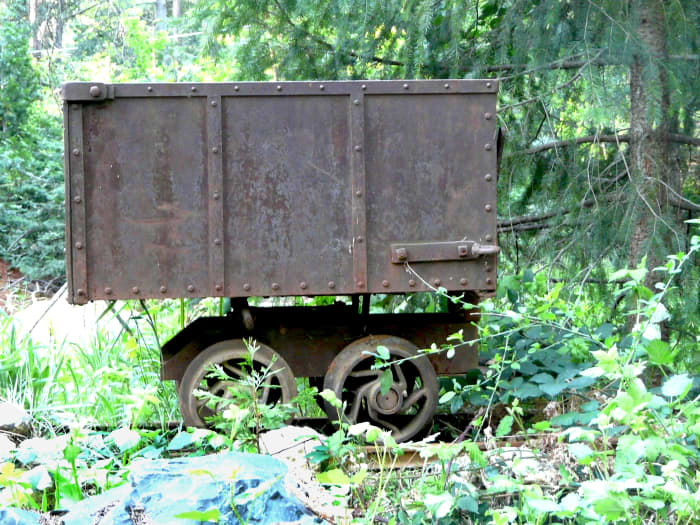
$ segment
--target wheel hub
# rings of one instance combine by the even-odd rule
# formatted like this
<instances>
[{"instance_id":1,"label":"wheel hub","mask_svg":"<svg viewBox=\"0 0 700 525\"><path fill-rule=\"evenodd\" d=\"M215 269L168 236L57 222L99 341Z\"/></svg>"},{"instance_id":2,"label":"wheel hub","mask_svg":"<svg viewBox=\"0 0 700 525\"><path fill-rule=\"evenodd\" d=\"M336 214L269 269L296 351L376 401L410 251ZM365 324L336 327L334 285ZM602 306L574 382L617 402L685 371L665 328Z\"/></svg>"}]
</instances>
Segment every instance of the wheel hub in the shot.
<instances>
[{"instance_id":1,"label":"wheel hub","mask_svg":"<svg viewBox=\"0 0 700 525\"><path fill-rule=\"evenodd\" d=\"M390 415L398 413L401 409L403 404L404 398L402 393L396 385L392 384L389 390L386 394L381 394L381 389L378 383L373 389L369 397L369 401L372 408L379 413L386 415Z\"/></svg>"}]
</instances>

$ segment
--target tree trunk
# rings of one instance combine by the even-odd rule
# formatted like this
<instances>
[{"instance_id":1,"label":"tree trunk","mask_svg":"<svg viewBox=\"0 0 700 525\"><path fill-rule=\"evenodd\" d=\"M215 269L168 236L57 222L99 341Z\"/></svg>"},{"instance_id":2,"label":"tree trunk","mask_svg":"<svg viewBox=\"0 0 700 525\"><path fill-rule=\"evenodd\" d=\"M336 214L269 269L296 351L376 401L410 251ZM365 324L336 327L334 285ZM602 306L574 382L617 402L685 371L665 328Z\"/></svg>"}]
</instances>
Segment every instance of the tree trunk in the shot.
<instances>
[{"instance_id":1,"label":"tree trunk","mask_svg":"<svg viewBox=\"0 0 700 525\"><path fill-rule=\"evenodd\" d=\"M172 7L172 15L175 19L176 18L181 16L181 0L173 0Z\"/></svg>"},{"instance_id":2,"label":"tree trunk","mask_svg":"<svg viewBox=\"0 0 700 525\"><path fill-rule=\"evenodd\" d=\"M157 21L156 28L161 29L163 28L163 23L167 17L167 5L166 0L156 0L156 15L155 17Z\"/></svg>"},{"instance_id":3,"label":"tree trunk","mask_svg":"<svg viewBox=\"0 0 700 525\"><path fill-rule=\"evenodd\" d=\"M31 49L35 51L40 50L39 25L37 21L38 0L28 0L28 10L29 22L31 30Z\"/></svg>"},{"instance_id":4,"label":"tree trunk","mask_svg":"<svg viewBox=\"0 0 700 525\"><path fill-rule=\"evenodd\" d=\"M638 267L646 255L646 266L649 270L644 283L650 290L655 291L654 285L663 277L652 270L664 263L666 255L679 249L679 216L669 199L669 190L681 193L678 177L674 175L670 161L672 145L668 139L671 119L669 112L670 101L669 88L665 69L668 59L663 0L635 0L632 4L632 19L638 29L638 48L632 59L629 76L630 98L629 163L631 191L636 193L632 210L633 223L629 248L629 268ZM631 318L627 328L632 328L635 320Z\"/></svg>"}]
</instances>

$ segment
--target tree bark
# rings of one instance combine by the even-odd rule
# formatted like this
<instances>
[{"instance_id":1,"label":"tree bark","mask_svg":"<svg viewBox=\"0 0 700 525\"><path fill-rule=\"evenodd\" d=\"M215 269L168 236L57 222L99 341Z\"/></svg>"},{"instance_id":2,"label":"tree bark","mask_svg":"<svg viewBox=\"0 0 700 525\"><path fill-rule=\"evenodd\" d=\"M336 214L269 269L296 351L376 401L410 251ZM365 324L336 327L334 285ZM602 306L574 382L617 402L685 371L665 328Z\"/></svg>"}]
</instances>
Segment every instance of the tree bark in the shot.
<instances>
[{"instance_id":1,"label":"tree bark","mask_svg":"<svg viewBox=\"0 0 700 525\"><path fill-rule=\"evenodd\" d=\"M175 19L181 16L181 0L173 0L172 7L172 15Z\"/></svg>"},{"instance_id":2,"label":"tree bark","mask_svg":"<svg viewBox=\"0 0 700 525\"><path fill-rule=\"evenodd\" d=\"M163 29L163 23L167 17L167 5L166 0L156 0L156 10L155 17L157 21L156 26L157 29Z\"/></svg>"}]
</instances>

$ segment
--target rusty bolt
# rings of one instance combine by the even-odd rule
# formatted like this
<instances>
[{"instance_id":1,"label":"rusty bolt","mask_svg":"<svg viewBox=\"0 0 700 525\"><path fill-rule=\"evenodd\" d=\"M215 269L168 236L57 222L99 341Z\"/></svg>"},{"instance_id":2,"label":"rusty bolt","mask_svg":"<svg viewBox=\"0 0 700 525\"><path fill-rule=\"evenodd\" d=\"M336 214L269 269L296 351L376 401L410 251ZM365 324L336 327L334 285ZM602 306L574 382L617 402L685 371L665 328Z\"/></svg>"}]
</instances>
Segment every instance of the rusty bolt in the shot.
<instances>
[{"instance_id":1,"label":"rusty bolt","mask_svg":"<svg viewBox=\"0 0 700 525\"><path fill-rule=\"evenodd\" d=\"M396 253L398 260L406 260L407 258L407 252L405 248L398 248L396 251Z\"/></svg>"},{"instance_id":2,"label":"rusty bolt","mask_svg":"<svg viewBox=\"0 0 700 525\"><path fill-rule=\"evenodd\" d=\"M77 250L81 250L83 247L83 246L82 242L79 241L75 243L75 247Z\"/></svg>"},{"instance_id":3,"label":"rusty bolt","mask_svg":"<svg viewBox=\"0 0 700 525\"><path fill-rule=\"evenodd\" d=\"M271 286L272 289L274 290L278 290L280 287L279 283L273 282Z\"/></svg>"},{"instance_id":4,"label":"rusty bolt","mask_svg":"<svg viewBox=\"0 0 700 525\"><path fill-rule=\"evenodd\" d=\"M218 192L214 192L212 196L214 200L218 200L220 195L219 194Z\"/></svg>"},{"instance_id":5,"label":"rusty bolt","mask_svg":"<svg viewBox=\"0 0 700 525\"><path fill-rule=\"evenodd\" d=\"M444 86L445 89L449 89L450 87L451 86L447 83L445 83Z\"/></svg>"},{"instance_id":6,"label":"rusty bolt","mask_svg":"<svg viewBox=\"0 0 700 525\"><path fill-rule=\"evenodd\" d=\"M489 173L485 175L484 178L487 182L490 182L492 179L493 178L491 174Z\"/></svg>"},{"instance_id":7,"label":"rusty bolt","mask_svg":"<svg viewBox=\"0 0 700 525\"><path fill-rule=\"evenodd\" d=\"M360 152L362 149L363 148L359 145L356 145L354 148L355 151Z\"/></svg>"},{"instance_id":8,"label":"rusty bolt","mask_svg":"<svg viewBox=\"0 0 700 525\"><path fill-rule=\"evenodd\" d=\"M415 287L416 283L417 282L413 279L409 279L408 283L410 287Z\"/></svg>"},{"instance_id":9,"label":"rusty bolt","mask_svg":"<svg viewBox=\"0 0 700 525\"><path fill-rule=\"evenodd\" d=\"M105 295L111 295L113 291L111 287L106 287L104 290Z\"/></svg>"},{"instance_id":10,"label":"rusty bolt","mask_svg":"<svg viewBox=\"0 0 700 525\"><path fill-rule=\"evenodd\" d=\"M78 148L74 148L72 151L72 154L75 156L79 156L80 154L80 150Z\"/></svg>"},{"instance_id":11,"label":"rusty bolt","mask_svg":"<svg viewBox=\"0 0 700 525\"><path fill-rule=\"evenodd\" d=\"M491 234L487 234L486 236L485 234L485 240L488 241L492 241L493 238Z\"/></svg>"},{"instance_id":12,"label":"rusty bolt","mask_svg":"<svg viewBox=\"0 0 700 525\"><path fill-rule=\"evenodd\" d=\"M491 88L491 84L492 86L491 82L486 82L486 88Z\"/></svg>"},{"instance_id":13,"label":"rusty bolt","mask_svg":"<svg viewBox=\"0 0 700 525\"><path fill-rule=\"evenodd\" d=\"M486 267L485 265L485 271L490 273L491 271L492 273L492 267L487 265Z\"/></svg>"},{"instance_id":14,"label":"rusty bolt","mask_svg":"<svg viewBox=\"0 0 700 525\"><path fill-rule=\"evenodd\" d=\"M486 279L486 283L487 285L491 285L493 282L492 277L491 279L490 277Z\"/></svg>"},{"instance_id":15,"label":"rusty bolt","mask_svg":"<svg viewBox=\"0 0 700 525\"><path fill-rule=\"evenodd\" d=\"M80 296L84 296L85 294L85 293L84 289L77 289L77 295Z\"/></svg>"},{"instance_id":16,"label":"rusty bolt","mask_svg":"<svg viewBox=\"0 0 700 525\"><path fill-rule=\"evenodd\" d=\"M195 287L192 285L188 285L187 287L187 291L191 293L195 291Z\"/></svg>"},{"instance_id":17,"label":"rusty bolt","mask_svg":"<svg viewBox=\"0 0 700 525\"><path fill-rule=\"evenodd\" d=\"M388 280L383 280L382 282L382 286L386 288L388 288L390 284Z\"/></svg>"},{"instance_id":18,"label":"rusty bolt","mask_svg":"<svg viewBox=\"0 0 700 525\"><path fill-rule=\"evenodd\" d=\"M305 281L301 281L299 285L301 289L306 289L307 287L307 283Z\"/></svg>"},{"instance_id":19,"label":"rusty bolt","mask_svg":"<svg viewBox=\"0 0 700 525\"><path fill-rule=\"evenodd\" d=\"M461 257L466 257L468 254L468 247L465 245L462 245L458 246L458 255Z\"/></svg>"},{"instance_id":20,"label":"rusty bolt","mask_svg":"<svg viewBox=\"0 0 700 525\"><path fill-rule=\"evenodd\" d=\"M243 284L243 288L245 291L249 291L251 289L251 285L249 283L245 283Z\"/></svg>"},{"instance_id":21,"label":"rusty bolt","mask_svg":"<svg viewBox=\"0 0 700 525\"><path fill-rule=\"evenodd\" d=\"M328 288L333 289L336 287L336 283L333 281L329 281L328 284Z\"/></svg>"},{"instance_id":22,"label":"rusty bolt","mask_svg":"<svg viewBox=\"0 0 700 525\"><path fill-rule=\"evenodd\" d=\"M196 92L197 90L198 89L194 86L192 86L191 89L192 92Z\"/></svg>"},{"instance_id":23,"label":"rusty bolt","mask_svg":"<svg viewBox=\"0 0 700 525\"><path fill-rule=\"evenodd\" d=\"M212 107L216 107L217 106L217 102L216 100L212 100L210 103L210 104Z\"/></svg>"},{"instance_id":24,"label":"rusty bolt","mask_svg":"<svg viewBox=\"0 0 700 525\"><path fill-rule=\"evenodd\" d=\"M356 286L359 288L363 288L364 286L364 282L360 280L356 282Z\"/></svg>"},{"instance_id":25,"label":"rusty bolt","mask_svg":"<svg viewBox=\"0 0 700 525\"><path fill-rule=\"evenodd\" d=\"M359 105L359 103L360 103L358 99L354 99L353 102L354 105Z\"/></svg>"},{"instance_id":26,"label":"rusty bolt","mask_svg":"<svg viewBox=\"0 0 700 525\"><path fill-rule=\"evenodd\" d=\"M160 293L164 294L167 293L167 287L165 286L161 286L160 289Z\"/></svg>"},{"instance_id":27,"label":"rusty bolt","mask_svg":"<svg viewBox=\"0 0 700 525\"><path fill-rule=\"evenodd\" d=\"M362 84L361 87L362 90L366 90L367 87L366 84Z\"/></svg>"},{"instance_id":28,"label":"rusty bolt","mask_svg":"<svg viewBox=\"0 0 700 525\"><path fill-rule=\"evenodd\" d=\"M402 89L408 89L409 87L410 86L406 83L404 83L402 87L404 88Z\"/></svg>"},{"instance_id":29,"label":"rusty bolt","mask_svg":"<svg viewBox=\"0 0 700 525\"><path fill-rule=\"evenodd\" d=\"M460 284L463 286L465 286L469 283L468 282L466 278L461 278L460 280Z\"/></svg>"},{"instance_id":30,"label":"rusty bolt","mask_svg":"<svg viewBox=\"0 0 700 525\"><path fill-rule=\"evenodd\" d=\"M212 151L215 155L216 154L219 152L219 148L217 146L213 146L215 147L212 147Z\"/></svg>"},{"instance_id":31,"label":"rusty bolt","mask_svg":"<svg viewBox=\"0 0 700 525\"><path fill-rule=\"evenodd\" d=\"M237 85L235 86L234 87L234 91L239 91L239 86Z\"/></svg>"},{"instance_id":32,"label":"rusty bolt","mask_svg":"<svg viewBox=\"0 0 700 525\"><path fill-rule=\"evenodd\" d=\"M222 244L222 243L221 239L217 238L214 239L214 244L217 245L217 246Z\"/></svg>"},{"instance_id":33,"label":"rusty bolt","mask_svg":"<svg viewBox=\"0 0 700 525\"><path fill-rule=\"evenodd\" d=\"M139 294L140 291L138 287L133 287L132 289L132 293L135 294Z\"/></svg>"},{"instance_id":34,"label":"rusty bolt","mask_svg":"<svg viewBox=\"0 0 700 525\"><path fill-rule=\"evenodd\" d=\"M485 120L491 120L492 116L492 114L488 112L484 115Z\"/></svg>"},{"instance_id":35,"label":"rusty bolt","mask_svg":"<svg viewBox=\"0 0 700 525\"><path fill-rule=\"evenodd\" d=\"M358 243L362 243L364 239L363 238L362 236L358 236L356 239L356 240Z\"/></svg>"},{"instance_id":36,"label":"rusty bolt","mask_svg":"<svg viewBox=\"0 0 700 525\"><path fill-rule=\"evenodd\" d=\"M356 197L361 197L362 195L362 191L357 189L355 193Z\"/></svg>"},{"instance_id":37,"label":"rusty bolt","mask_svg":"<svg viewBox=\"0 0 700 525\"><path fill-rule=\"evenodd\" d=\"M148 86L147 89L148 92L152 92L153 88L150 86Z\"/></svg>"},{"instance_id":38,"label":"rusty bolt","mask_svg":"<svg viewBox=\"0 0 700 525\"><path fill-rule=\"evenodd\" d=\"M484 147L486 151L491 151L492 147L493 146L489 143L486 143Z\"/></svg>"},{"instance_id":39,"label":"rusty bolt","mask_svg":"<svg viewBox=\"0 0 700 525\"><path fill-rule=\"evenodd\" d=\"M90 96L95 97L93 98L99 97L101 93L101 88L97 85L92 85L89 90Z\"/></svg>"},{"instance_id":40,"label":"rusty bolt","mask_svg":"<svg viewBox=\"0 0 700 525\"><path fill-rule=\"evenodd\" d=\"M221 292L223 289L223 285L219 283L220 284L216 284L215 289L217 292Z\"/></svg>"},{"instance_id":41,"label":"rusty bolt","mask_svg":"<svg viewBox=\"0 0 700 525\"><path fill-rule=\"evenodd\" d=\"M326 85L323 84L319 85L319 89L322 90L326 89L325 88L325 86Z\"/></svg>"},{"instance_id":42,"label":"rusty bolt","mask_svg":"<svg viewBox=\"0 0 700 525\"><path fill-rule=\"evenodd\" d=\"M277 91L281 91L282 90L282 86L281 85L277 85L276 87Z\"/></svg>"},{"instance_id":43,"label":"rusty bolt","mask_svg":"<svg viewBox=\"0 0 700 525\"><path fill-rule=\"evenodd\" d=\"M436 277L433 281L434 286L440 286L441 282L441 280L437 278Z\"/></svg>"},{"instance_id":44,"label":"rusty bolt","mask_svg":"<svg viewBox=\"0 0 700 525\"><path fill-rule=\"evenodd\" d=\"M486 204L484 207L485 211L487 212L491 212L492 210L492 206L490 204Z\"/></svg>"},{"instance_id":45,"label":"rusty bolt","mask_svg":"<svg viewBox=\"0 0 700 525\"><path fill-rule=\"evenodd\" d=\"M74 201L76 204L80 204L82 201L82 200L81 196L78 195L74 197Z\"/></svg>"}]
</instances>

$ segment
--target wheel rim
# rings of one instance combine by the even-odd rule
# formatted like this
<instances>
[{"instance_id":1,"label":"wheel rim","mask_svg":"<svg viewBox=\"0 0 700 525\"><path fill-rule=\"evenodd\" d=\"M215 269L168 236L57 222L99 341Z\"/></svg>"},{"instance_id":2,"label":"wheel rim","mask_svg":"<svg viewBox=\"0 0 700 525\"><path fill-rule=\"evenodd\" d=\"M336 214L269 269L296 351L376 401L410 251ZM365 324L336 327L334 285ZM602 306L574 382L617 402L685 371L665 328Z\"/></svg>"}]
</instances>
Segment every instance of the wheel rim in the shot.
<instances>
[{"instance_id":1,"label":"wheel rim","mask_svg":"<svg viewBox=\"0 0 700 525\"><path fill-rule=\"evenodd\" d=\"M215 344L202 351L190 364L185 371L178 390L178 396L183 420L187 426L205 427L205 419L223 411L227 404L223 401L213 407L204 399L199 398L194 394L198 390L204 390L225 400L233 399L232 389L252 388L242 384L239 380L246 376L244 364L249 351L242 340L227 340ZM296 381L289 365L279 354L266 345L258 344L258 348L253 357L253 369L259 372L271 366L272 372L258 390L258 399L262 404L289 403L296 395ZM212 364L220 365L222 369L231 379L230 381L206 377Z\"/></svg>"},{"instance_id":2,"label":"wheel rim","mask_svg":"<svg viewBox=\"0 0 700 525\"><path fill-rule=\"evenodd\" d=\"M338 399L347 405L342 418L350 424L365 421L389 431L397 442L409 440L431 423L437 405L438 389L437 375L426 356L418 356L418 348L408 341L394 336L383 335L366 337L350 344L338 354L331 364L324 382L324 388L332 390ZM393 381L386 394L381 393L380 376L385 369L372 370L375 358L367 353L375 353L378 345L388 348L392 361L413 358L391 366ZM339 410L325 402L325 410L331 420L336 421L340 419Z\"/></svg>"}]
</instances>

